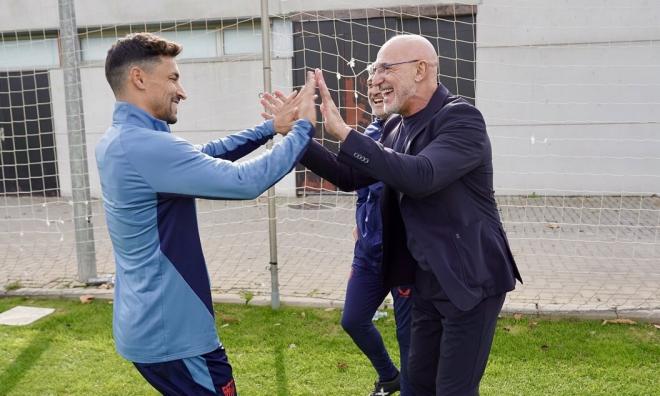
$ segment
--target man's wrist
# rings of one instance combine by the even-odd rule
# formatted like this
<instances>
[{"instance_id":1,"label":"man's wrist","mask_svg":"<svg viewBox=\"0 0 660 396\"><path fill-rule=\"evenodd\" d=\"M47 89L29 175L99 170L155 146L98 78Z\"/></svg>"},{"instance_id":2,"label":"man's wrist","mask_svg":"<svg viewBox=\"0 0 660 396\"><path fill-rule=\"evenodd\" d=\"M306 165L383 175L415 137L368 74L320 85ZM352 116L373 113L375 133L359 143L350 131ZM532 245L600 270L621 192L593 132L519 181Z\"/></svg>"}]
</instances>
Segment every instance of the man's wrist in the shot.
<instances>
[{"instance_id":1,"label":"man's wrist","mask_svg":"<svg viewBox=\"0 0 660 396\"><path fill-rule=\"evenodd\" d=\"M340 129L340 130L337 137L341 142L345 141L348 136L352 130L352 128L351 127L347 125L343 125Z\"/></svg>"},{"instance_id":2,"label":"man's wrist","mask_svg":"<svg viewBox=\"0 0 660 396\"><path fill-rule=\"evenodd\" d=\"M273 136L277 134L275 127L274 121L273 119L269 119L264 121L264 124L263 124L270 133Z\"/></svg>"}]
</instances>

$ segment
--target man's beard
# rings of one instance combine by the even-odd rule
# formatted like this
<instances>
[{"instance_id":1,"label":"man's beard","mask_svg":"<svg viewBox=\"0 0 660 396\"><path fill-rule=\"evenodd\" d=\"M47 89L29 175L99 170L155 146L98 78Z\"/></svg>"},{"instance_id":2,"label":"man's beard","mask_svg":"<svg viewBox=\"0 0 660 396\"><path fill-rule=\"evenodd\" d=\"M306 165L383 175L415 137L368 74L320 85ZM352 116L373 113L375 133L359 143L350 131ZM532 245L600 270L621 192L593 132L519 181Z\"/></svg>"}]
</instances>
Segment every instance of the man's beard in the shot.
<instances>
[{"instance_id":1,"label":"man's beard","mask_svg":"<svg viewBox=\"0 0 660 396\"><path fill-rule=\"evenodd\" d=\"M392 94L394 97L392 102L389 106L385 102L383 108L386 114L402 114L401 111L402 107L404 107L405 102L414 95L414 90L409 87L402 88L399 89L399 92L393 92Z\"/></svg>"}]
</instances>

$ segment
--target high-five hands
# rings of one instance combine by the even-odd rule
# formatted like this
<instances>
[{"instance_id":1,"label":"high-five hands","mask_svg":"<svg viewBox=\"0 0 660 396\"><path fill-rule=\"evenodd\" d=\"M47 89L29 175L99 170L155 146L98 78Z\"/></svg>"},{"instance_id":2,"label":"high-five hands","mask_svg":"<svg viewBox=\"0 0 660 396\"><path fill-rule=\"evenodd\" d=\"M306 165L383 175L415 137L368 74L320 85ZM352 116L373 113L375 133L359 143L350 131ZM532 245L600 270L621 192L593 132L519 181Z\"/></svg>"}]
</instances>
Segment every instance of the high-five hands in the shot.
<instances>
[{"instance_id":1,"label":"high-five hands","mask_svg":"<svg viewBox=\"0 0 660 396\"><path fill-rule=\"evenodd\" d=\"M337 107L333 101L320 69L316 69L315 74L320 96L322 101L320 108L325 125L325 131L328 132L340 141L344 141L348 135L352 128L347 125L342 118L340 113Z\"/></svg>"},{"instance_id":2,"label":"high-five hands","mask_svg":"<svg viewBox=\"0 0 660 396\"><path fill-rule=\"evenodd\" d=\"M300 118L306 119L313 124L316 124L315 94L317 82L314 72L308 71L306 82L300 92L294 91L287 96L277 90L273 94L265 93L260 101L266 111L260 114L266 119L272 119L275 131L285 136L290 131L295 121Z\"/></svg>"},{"instance_id":3,"label":"high-five hands","mask_svg":"<svg viewBox=\"0 0 660 396\"><path fill-rule=\"evenodd\" d=\"M260 114L266 119L273 119L275 131L284 135L291 130L293 122L300 118L306 119L315 125L316 119L315 101L316 97L315 92L317 85L322 102L320 108L325 124L325 130L340 141L344 141L351 129L343 120L337 107L333 101L320 69L316 68L314 72L307 72L307 80L305 85L298 94L295 90L287 96L277 90L273 94L265 93L260 101L266 111Z\"/></svg>"}]
</instances>

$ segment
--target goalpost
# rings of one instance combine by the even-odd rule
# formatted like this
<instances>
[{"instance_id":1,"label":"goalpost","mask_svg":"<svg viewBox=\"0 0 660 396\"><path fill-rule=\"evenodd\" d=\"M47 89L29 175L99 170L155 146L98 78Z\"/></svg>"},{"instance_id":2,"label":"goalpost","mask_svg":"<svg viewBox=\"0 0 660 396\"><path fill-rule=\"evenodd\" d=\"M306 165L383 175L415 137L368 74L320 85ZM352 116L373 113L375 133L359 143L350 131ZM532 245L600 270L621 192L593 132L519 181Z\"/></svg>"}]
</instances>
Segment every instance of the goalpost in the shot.
<instances>
[{"instance_id":1,"label":"goalpost","mask_svg":"<svg viewBox=\"0 0 660 396\"><path fill-rule=\"evenodd\" d=\"M642 1L591 6L562 2L504 0L440 2L406 0L324 1L289 0L269 3L271 89L286 92L303 84L305 70L321 68L345 120L360 131L372 120L366 98L366 65L374 61L379 47L391 36L404 33L422 34L439 50L439 80L451 91L476 104L485 117L493 148L495 191L503 221L526 283L506 303L521 310L646 309L657 306L660 256L660 138L657 131L660 77L659 33L654 19L659 7ZM66 116L65 80L58 50L61 34L57 25L25 30L17 25L0 35L0 125L2 181L0 189L0 284L39 287L68 287L77 279L75 233ZM95 14L90 3L77 3L80 74L91 198L89 202L97 271L101 277L114 273L112 252L103 217L93 147L110 123L113 98L102 73L105 52L116 39L130 32L149 31L184 44L184 52L177 58L189 99L181 104L178 124L172 126L173 132L197 144L259 124L259 94L264 91L261 14L258 2L209 2L201 10L193 7L168 10L154 8L152 15L115 15L99 3ZM198 201L198 217L212 286L218 294L253 296L266 300L271 292L270 262L277 260L282 299L327 302L341 302L353 252L354 198L300 166L275 186L275 195L251 201ZM316 138L334 151L339 143L325 135L320 117ZM276 220L276 253L270 243L269 224ZM106 24L102 12L110 13Z\"/></svg>"}]
</instances>

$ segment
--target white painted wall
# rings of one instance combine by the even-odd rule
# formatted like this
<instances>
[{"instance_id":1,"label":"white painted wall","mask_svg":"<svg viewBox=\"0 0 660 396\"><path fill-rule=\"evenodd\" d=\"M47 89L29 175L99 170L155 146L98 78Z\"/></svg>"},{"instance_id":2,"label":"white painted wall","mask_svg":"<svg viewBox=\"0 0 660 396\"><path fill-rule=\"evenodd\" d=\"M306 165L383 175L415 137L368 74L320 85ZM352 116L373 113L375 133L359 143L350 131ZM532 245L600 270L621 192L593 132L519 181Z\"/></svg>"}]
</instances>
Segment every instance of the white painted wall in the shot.
<instances>
[{"instance_id":1,"label":"white painted wall","mask_svg":"<svg viewBox=\"0 0 660 396\"><path fill-rule=\"evenodd\" d=\"M258 95L263 85L262 64L256 55L179 61L182 74L182 81L190 97L180 107L179 123L173 126L173 132L195 143L202 143L261 123ZM77 0L75 4L77 24L82 27L197 20L260 17L260 0L219 1L215 0L141 0L138 5L134 0ZM95 197L100 197L100 184L95 162L94 147L110 123L114 99L104 77L102 61L91 66L82 66L81 73L91 194ZM39 31L58 30L58 0L3 0L3 11L0 15L0 31ZM62 70L55 64L50 71L52 97L61 193L70 197L71 188L63 77ZM346 0L323 1L271 0L269 4L271 15L277 15L308 10L322 10L396 6L403 5L424 5L428 0L366 0L358 3ZM282 31L282 26L274 26L273 52L280 58L273 61L272 87L286 92L292 89L291 70L290 31ZM275 186L278 194L291 195L295 194L295 180L293 174L289 174Z\"/></svg>"},{"instance_id":2,"label":"white painted wall","mask_svg":"<svg viewBox=\"0 0 660 396\"><path fill-rule=\"evenodd\" d=\"M259 99L259 94L263 89L262 63L259 55L251 54L191 60L179 60L183 83L189 97L180 107L179 123L172 126L173 132L194 143L204 143L261 123ZM76 8L79 26L154 21L166 21L190 19L198 20L206 18L219 19L219 15L232 16L260 14L259 1L241 2L190 2L184 6L179 2L172 2L154 1L141 3L140 7L134 7L134 2L76 1ZM111 121L114 98L104 76L103 61L82 66L81 74L89 174L92 197L100 197L100 183L95 161L94 148ZM57 0L7 0L7 13L0 13L0 31L20 31L57 29ZM61 195L71 196L71 181L65 105L63 73L57 65L50 67L50 77ZM279 24L273 27L273 42L271 47L276 57L272 63L272 87L286 92L292 90L291 63L291 31L285 26ZM275 186L277 194L295 194L295 177L290 173ZM49 12L27 12L31 9L43 9ZM15 69L19 66L12 64L10 69ZM252 155L257 155L264 150L259 150ZM154 12L146 13L149 8Z\"/></svg>"},{"instance_id":3,"label":"white painted wall","mask_svg":"<svg viewBox=\"0 0 660 396\"><path fill-rule=\"evenodd\" d=\"M639 0L620 1L606 0L484 0L469 2L479 4L477 23L477 104L485 116L493 144L497 193L506 194L651 193L660 193L660 26L660 2ZM175 132L197 144L259 123L258 91L262 84L261 61L255 58L181 60L183 83L191 98L181 106L180 123L172 127ZM137 7L135 1L76 1L78 24L84 26L247 16L259 16L259 1L196 1L144 0ZM113 98L103 76L102 64L82 68L83 91L92 194L98 197L99 191L93 148L110 121ZM4 0L0 23L3 31L57 29L57 0ZM425 4L429 0L365 0L358 3L346 0L281 0L270 2L271 14L301 10L338 9ZM61 187L66 196L70 191L62 70L52 69L51 80ZM285 56L274 63L273 86L286 91L291 88L291 59ZM293 193L294 181L291 176L278 184L278 193Z\"/></svg>"},{"instance_id":4,"label":"white painted wall","mask_svg":"<svg viewBox=\"0 0 660 396\"><path fill-rule=\"evenodd\" d=\"M49 75L51 90L51 98L53 118L53 124L55 135L55 140L57 160L58 166L60 191L62 195L70 197L72 194L71 171L69 159L68 137L67 132L66 109L66 103L64 89L65 85L62 69L51 69ZM90 165L94 164L90 160ZM90 158L88 152L88 159Z\"/></svg>"},{"instance_id":5,"label":"white painted wall","mask_svg":"<svg viewBox=\"0 0 660 396\"><path fill-rule=\"evenodd\" d=\"M243 17L256 17L260 15L260 0L142 0L138 2L134 0L75 0L75 9L78 26L92 26L169 21L179 21L209 19L221 19ZM59 26L58 15L58 0L2 0L3 11L0 15L0 31L54 29ZM395 7L403 5L415 6L429 4L444 4L452 2L445 0L440 1L426 0L363 0L358 2L353 0L269 0L269 9L271 16L301 11L343 9L360 9L378 7ZM461 3L478 4L483 0L466 0Z\"/></svg>"},{"instance_id":6,"label":"white painted wall","mask_svg":"<svg viewBox=\"0 0 660 396\"><path fill-rule=\"evenodd\" d=\"M600 193L647 194L660 192L660 43L660 2L636 0L625 1L594 0L577 2L568 0L486 0L480 8L477 20L477 104L485 116L493 144L497 193L514 193L561 194Z\"/></svg>"}]
</instances>

